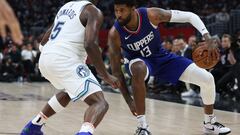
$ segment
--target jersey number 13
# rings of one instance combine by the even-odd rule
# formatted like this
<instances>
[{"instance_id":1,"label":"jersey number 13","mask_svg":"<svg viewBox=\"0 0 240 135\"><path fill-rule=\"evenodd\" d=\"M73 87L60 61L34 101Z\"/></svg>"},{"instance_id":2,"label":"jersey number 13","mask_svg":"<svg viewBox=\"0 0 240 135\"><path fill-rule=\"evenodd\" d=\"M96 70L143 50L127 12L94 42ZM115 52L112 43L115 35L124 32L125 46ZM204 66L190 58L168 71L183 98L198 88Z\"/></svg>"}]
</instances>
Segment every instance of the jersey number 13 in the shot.
<instances>
[{"instance_id":1,"label":"jersey number 13","mask_svg":"<svg viewBox=\"0 0 240 135\"><path fill-rule=\"evenodd\" d=\"M149 46L147 46L140 51L140 52L143 57L147 57L151 55L152 53L149 48Z\"/></svg>"}]
</instances>

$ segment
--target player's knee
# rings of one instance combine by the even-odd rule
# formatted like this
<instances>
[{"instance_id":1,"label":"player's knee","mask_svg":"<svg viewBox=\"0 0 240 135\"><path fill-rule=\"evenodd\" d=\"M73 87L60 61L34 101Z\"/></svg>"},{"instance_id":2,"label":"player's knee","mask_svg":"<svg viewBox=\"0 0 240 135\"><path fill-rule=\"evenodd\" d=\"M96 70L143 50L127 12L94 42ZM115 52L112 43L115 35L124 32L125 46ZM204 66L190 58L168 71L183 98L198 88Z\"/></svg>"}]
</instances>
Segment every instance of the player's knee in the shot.
<instances>
[{"instance_id":1,"label":"player's knee","mask_svg":"<svg viewBox=\"0 0 240 135\"><path fill-rule=\"evenodd\" d=\"M109 108L109 105L107 101L103 100L102 100L97 103L98 107L99 108L100 108L102 112L107 112Z\"/></svg>"},{"instance_id":2,"label":"player's knee","mask_svg":"<svg viewBox=\"0 0 240 135\"><path fill-rule=\"evenodd\" d=\"M96 109L102 112L107 112L108 108L109 110L109 105L107 101L105 100L103 96L100 95L102 94L96 93L98 94L94 94L85 99L85 102L90 106L92 106Z\"/></svg>"},{"instance_id":3,"label":"player's knee","mask_svg":"<svg viewBox=\"0 0 240 135\"><path fill-rule=\"evenodd\" d=\"M65 92L61 92L56 95L56 96L60 104L64 107L66 107L71 100L70 95L69 97L68 93Z\"/></svg>"},{"instance_id":4,"label":"player's knee","mask_svg":"<svg viewBox=\"0 0 240 135\"><path fill-rule=\"evenodd\" d=\"M214 104L215 100L215 94L216 96L215 87L214 78L211 73L207 72L209 73L205 75L205 80L203 85L202 83L201 90L201 95L203 102L205 105L209 105Z\"/></svg>"},{"instance_id":5,"label":"player's knee","mask_svg":"<svg viewBox=\"0 0 240 135\"><path fill-rule=\"evenodd\" d=\"M105 99L102 106L103 107L106 112L109 108L109 105L107 101L106 103Z\"/></svg>"},{"instance_id":6,"label":"player's knee","mask_svg":"<svg viewBox=\"0 0 240 135\"><path fill-rule=\"evenodd\" d=\"M132 76L139 79L144 79L146 75L147 71L147 68L144 62L140 61L138 62L137 62L131 65L131 68Z\"/></svg>"},{"instance_id":7,"label":"player's knee","mask_svg":"<svg viewBox=\"0 0 240 135\"><path fill-rule=\"evenodd\" d=\"M215 85L214 78L212 74L208 72L206 75L204 83L206 83L203 85L209 85L207 86L211 85L209 86Z\"/></svg>"},{"instance_id":8,"label":"player's knee","mask_svg":"<svg viewBox=\"0 0 240 135\"><path fill-rule=\"evenodd\" d=\"M203 87L215 85L214 80L214 78L211 73L210 73L206 71L202 76L203 77L199 77L199 82L198 82L200 87Z\"/></svg>"}]
</instances>

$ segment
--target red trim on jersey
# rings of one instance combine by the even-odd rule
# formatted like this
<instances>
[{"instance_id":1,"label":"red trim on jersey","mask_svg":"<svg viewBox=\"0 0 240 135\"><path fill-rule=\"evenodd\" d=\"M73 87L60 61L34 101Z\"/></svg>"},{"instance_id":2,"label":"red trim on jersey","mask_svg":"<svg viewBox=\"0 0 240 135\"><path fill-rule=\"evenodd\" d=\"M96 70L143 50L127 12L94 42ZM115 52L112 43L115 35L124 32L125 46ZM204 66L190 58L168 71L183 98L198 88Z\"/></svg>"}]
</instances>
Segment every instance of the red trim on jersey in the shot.
<instances>
[{"instance_id":1,"label":"red trim on jersey","mask_svg":"<svg viewBox=\"0 0 240 135\"><path fill-rule=\"evenodd\" d=\"M139 22L137 30L135 31L128 30L125 26L123 28L124 30L131 34L138 34L140 31L142 23L142 17L139 12L137 9L137 15L139 16L138 20L139 19L138 23Z\"/></svg>"}]
</instances>

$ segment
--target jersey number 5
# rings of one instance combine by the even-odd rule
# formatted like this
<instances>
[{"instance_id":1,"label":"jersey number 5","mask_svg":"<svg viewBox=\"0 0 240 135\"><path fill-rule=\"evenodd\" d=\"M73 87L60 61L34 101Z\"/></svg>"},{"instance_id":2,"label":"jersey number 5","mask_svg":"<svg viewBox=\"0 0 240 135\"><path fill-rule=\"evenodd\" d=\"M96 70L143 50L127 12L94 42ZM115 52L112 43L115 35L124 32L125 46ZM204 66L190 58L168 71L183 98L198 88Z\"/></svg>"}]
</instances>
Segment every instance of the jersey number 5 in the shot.
<instances>
[{"instance_id":1,"label":"jersey number 5","mask_svg":"<svg viewBox=\"0 0 240 135\"><path fill-rule=\"evenodd\" d=\"M52 40L56 38L61 30L63 25L66 23L64 22L58 22L55 26L52 32L50 37Z\"/></svg>"}]
</instances>

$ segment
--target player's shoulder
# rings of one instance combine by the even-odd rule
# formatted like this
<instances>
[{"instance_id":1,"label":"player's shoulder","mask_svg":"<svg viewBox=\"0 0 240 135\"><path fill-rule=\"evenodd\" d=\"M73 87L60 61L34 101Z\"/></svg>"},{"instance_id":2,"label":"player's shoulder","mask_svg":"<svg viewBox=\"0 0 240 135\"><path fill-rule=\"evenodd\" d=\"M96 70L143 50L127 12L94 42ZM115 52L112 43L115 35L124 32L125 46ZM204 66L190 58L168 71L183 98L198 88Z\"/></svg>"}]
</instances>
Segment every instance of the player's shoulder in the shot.
<instances>
[{"instance_id":1,"label":"player's shoulder","mask_svg":"<svg viewBox=\"0 0 240 135\"><path fill-rule=\"evenodd\" d=\"M92 4L90 1L84 0L79 0L77 1L71 1L66 3L65 5L68 4L72 5L75 4L87 5Z\"/></svg>"},{"instance_id":2,"label":"player's shoulder","mask_svg":"<svg viewBox=\"0 0 240 135\"><path fill-rule=\"evenodd\" d=\"M160 9L155 7L154 7L150 7L146 9L147 11L148 16L154 17L156 14L156 10Z\"/></svg>"},{"instance_id":3,"label":"player's shoulder","mask_svg":"<svg viewBox=\"0 0 240 135\"><path fill-rule=\"evenodd\" d=\"M86 5L82 11L80 17L81 20L89 20L87 19L94 20L98 20L99 23L99 21L102 22L103 20L103 15L101 11L101 10L98 9L95 5L91 4L87 5Z\"/></svg>"},{"instance_id":4,"label":"player's shoulder","mask_svg":"<svg viewBox=\"0 0 240 135\"><path fill-rule=\"evenodd\" d=\"M156 9L158 8L154 7L141 7L137 8L138 12L142 13L143 14L147 14L145 15L149 18L156 18Z\"/></svg>"},{"instance_id":5,"label":"player's shoulder","mask_svg":"<svg viewBox=\"0 0 240 135\"><path fill-rule=\"evenodd\" d=\"M148 12L153 10L155 8L153 7L138 7L137 10L141 12Z\"/></svg>"},{"instance_id":6,"label":"player's shoulder","mask_svg":"<svg viewBox=\"0 0 240 135\"><path fill-rule=\"evenodd\" d=\"M88 4L88 6L87 4L83 10L87 11L88 13L93 15L97 15L99 16L95 16L93 17L103 16L103 15L100 9L98 8L93 4Z\"/></svg>"}]
</instances>

